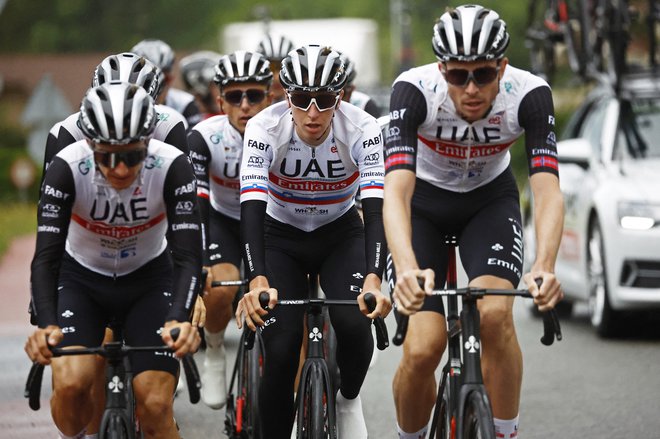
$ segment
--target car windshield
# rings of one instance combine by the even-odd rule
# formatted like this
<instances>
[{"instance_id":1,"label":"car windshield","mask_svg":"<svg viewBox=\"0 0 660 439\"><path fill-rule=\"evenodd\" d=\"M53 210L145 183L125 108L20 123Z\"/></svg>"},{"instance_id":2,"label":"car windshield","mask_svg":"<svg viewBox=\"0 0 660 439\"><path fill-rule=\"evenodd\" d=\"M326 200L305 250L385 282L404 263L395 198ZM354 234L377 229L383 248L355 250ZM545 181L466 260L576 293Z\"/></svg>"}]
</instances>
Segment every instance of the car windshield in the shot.
<instances>
[{"instance_id":1,"label":"car windshield","mask_svg":"<svg viewBox=\"0 0 660 439\"><path fill-rule=\"evenodd\" d=\"M619 145L623 146L626 153L631 157L637 159L660 157L660 143L656 140L660 138L660 99L656 98L624 100L621 103L621 123L618 135L618 141Z\"/></svg>"}]
</instances>

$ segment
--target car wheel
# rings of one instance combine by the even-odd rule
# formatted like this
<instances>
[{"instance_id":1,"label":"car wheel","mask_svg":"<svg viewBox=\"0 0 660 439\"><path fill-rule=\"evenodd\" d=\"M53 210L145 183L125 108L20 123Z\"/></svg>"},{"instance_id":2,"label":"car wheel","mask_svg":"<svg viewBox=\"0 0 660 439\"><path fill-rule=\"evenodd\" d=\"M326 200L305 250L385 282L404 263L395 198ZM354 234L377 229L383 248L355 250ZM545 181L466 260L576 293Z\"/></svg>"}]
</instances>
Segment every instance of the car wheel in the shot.
<instances>
[{"instance_id":1,"label":"car wheel","mask_svg":"<svg viewBox=\"0 0 660 439\"><path fill-rule=\"evenodd\" d=\"M606 274L606 262L601 229L597 219L593 219L591 223L588 242L587 263L588 278L589 284L589 297L588 302L590 319L592 325L600 336L605 337L612 336L615 331L615 327L616 313L612 309L609 302L607 281Z\"/></svg>"}]
</instances>

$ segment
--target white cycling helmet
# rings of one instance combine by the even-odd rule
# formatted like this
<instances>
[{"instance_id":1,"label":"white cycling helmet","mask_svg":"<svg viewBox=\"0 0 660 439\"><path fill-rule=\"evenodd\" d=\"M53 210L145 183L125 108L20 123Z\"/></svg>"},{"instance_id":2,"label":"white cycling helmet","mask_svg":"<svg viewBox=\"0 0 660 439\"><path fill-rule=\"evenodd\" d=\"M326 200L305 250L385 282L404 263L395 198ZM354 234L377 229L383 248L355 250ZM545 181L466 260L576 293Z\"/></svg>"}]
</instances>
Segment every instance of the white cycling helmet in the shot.
<instances>
[{"instance_id":1,"label":"white cycling helmet","mask_svg":"<svg viewBox=\"0 0 660 439\"><path fill-rule=\"evenodd\" d=\"M82 101L79 116L79 122L82 132L87 138L95 143L104 143L118 145L132 143L149 138L153 133L157 119L154 102L145 89L137 85L124 82L112 81L103 85L89 89Z\"/></svg>"},{"instance_id":2,"label":"white cycling helmet","mask_svg":"<svg viewBox=\"0 0 660 439\"><path fill-rule=\"evenodd\" d=\"M464 5L447 11L439 18L434 27L434 34L432 40L433 50L438 59L443 62L452 61L469 61L499 59L503 57L510 40L509 34L506 30L506 24L496 12L478 5Z\"/></svg>"},{"instance_id":3,"label":"white cycling helmet","mask_svg":"<svg viewBox=\"0 0 660 439\"><path fill-rule=\"evenodd\" d=\"M342 90L348 80L345 62L340 53L327 46L313 45L307 45L291 51L283 61L279 79L284 89L288 91L327 92L338 92Z\"/></svg>"},{"instance_id":4,"label":"white cycling helmet","mask_svg":"<svg viewBox=\"0 0 660 439\"><path fill-rule=\"evenodd\" d=\"M218 53L210 51L197 51L181 59L179 63L179 68L182 80L187 90L200 96L206 96L209 92L208 86L213 83L215 75L215 67L218 63L222 55Z\"/></svg>"},{"instance_id":5,"label":"white cycling helmet","mask_svg":"<svg viewBox=\"0 0 660 439\"><path fill-rule=\"evenodd\" d=\"M170 72L174 64L175 56L174 52L170 46L162 40L154 39L145 39L136 44L130 51L146 58L150 61L155 64L164 72Z\"/></svg>"},{"instance_id":6,"label":"white cycling helmet","mask_svg":"<svg viewBox=\"0 0 660 439\"><path fill-rule=\"evenodd\" d=\"M141 86L155 99L160 95L164 81L164 76L161 70L154 64L143 57L133 53L127 52L106 57L95 69L92 81L92 88L113 81L127 82Z\"/></svg>"},{"instance_id":7,"label":"white cycling helmet","mask_svg":"<svg viewBox=\"0 0 660 439\"><path fill-rule=\"evenodd\" d=\"M269 87L272 82L273 74L271 70L269 61L259 53L239 50L230 54L222 56L215 67L215 71L214 82L222 87L232 83L254 82L268 85Z\"/></svg>"},{"instance_id":8,"label":"white cycling helmet","mask_svg":"<svg viewBox=\"0 0 660 439\"><path fill-rule=\"evenodd\" d=\"M266 35L259 44L256 51L260 53L271 62L281 62L283 58L285 58L289 52L295 48L295 47L291 40L283 36L275 37L270 35Z\"/></svg>"}]
</instances>

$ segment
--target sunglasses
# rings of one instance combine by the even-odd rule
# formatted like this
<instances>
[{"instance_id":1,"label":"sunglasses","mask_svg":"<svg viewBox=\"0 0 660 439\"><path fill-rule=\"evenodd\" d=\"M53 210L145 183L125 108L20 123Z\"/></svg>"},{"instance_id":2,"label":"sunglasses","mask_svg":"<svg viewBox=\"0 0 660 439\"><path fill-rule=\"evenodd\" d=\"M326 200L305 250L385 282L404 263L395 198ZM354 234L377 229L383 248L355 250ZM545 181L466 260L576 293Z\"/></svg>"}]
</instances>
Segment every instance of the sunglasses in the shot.
<instances>
[{"instance_id":1,"label":"sunglasses","mask_svg":"<svg viewBox=\"0 0 660 439\"><path fill-rule=\"evenodd\" d=\"M231 105L236 106L240 106L244 98L247 98L249 105L255 105L263 102L266 97L267 92L262 89L248 89L244 91L242 90L233 90L222 93L222 98Z\"/></svg>"},{"instance_id":2,"label":"sunglasses","mask_svg":"<svg viewBox=\"0 0 660 439\"><path fill-rule=\"evenodd\" d=\"M287 94L290 101L293 106L306 112L311 106L313 102L321 113L322 112L334 108L339 99L339 94L329 93L321 93L314 95L302 92L292 92Z\"/></svg>"},{"instance_id":3,"label":"sunglasses","mask_svg":"<svg viewBox=\"0 0 660 439\"><path fill-rule=\"evenodd\" d=\"M133 167L141 163L147 156L148 152L147 148L140 148L127 151L115 152L102 151L94 150L94 158L95 162L106 167L113 169L118 166L120 162L124 162L127 167Z\"/></svg>"},{"instance_id":4,"label":"sunglasses","mask_svg":"<svg viewBox=\"0 0 660 439\"><path fill-rule=\"evenodd\" d=\"M449 84L459 87L466 87L471 79L479 87L487 85L493 82L497 77L500 67L486 66L488 67L481 67L471 71L466 69L445 69L443 73L446 80Z\"/></svg>"}]
</instances>

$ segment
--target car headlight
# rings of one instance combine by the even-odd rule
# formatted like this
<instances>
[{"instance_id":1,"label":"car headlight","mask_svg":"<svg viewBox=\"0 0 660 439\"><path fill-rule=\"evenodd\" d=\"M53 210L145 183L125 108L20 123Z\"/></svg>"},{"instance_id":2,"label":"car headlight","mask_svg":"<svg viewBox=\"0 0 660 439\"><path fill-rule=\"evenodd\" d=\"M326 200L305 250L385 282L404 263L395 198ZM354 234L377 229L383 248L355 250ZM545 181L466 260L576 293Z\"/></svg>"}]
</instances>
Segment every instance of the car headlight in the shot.
<instances>
[{"instance_id":1,"label":"car headlight","mask_svg":"<svg viewBox=\"0 0 660 439\"><path fill-rule=\"evenodd\" d=\"M660 205L656 205L640 202L618 202L618 212L619 224L623 229L634 230L648 230L655 226L656 223L660 222Z\"/></svg>"}]
</instances>

